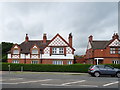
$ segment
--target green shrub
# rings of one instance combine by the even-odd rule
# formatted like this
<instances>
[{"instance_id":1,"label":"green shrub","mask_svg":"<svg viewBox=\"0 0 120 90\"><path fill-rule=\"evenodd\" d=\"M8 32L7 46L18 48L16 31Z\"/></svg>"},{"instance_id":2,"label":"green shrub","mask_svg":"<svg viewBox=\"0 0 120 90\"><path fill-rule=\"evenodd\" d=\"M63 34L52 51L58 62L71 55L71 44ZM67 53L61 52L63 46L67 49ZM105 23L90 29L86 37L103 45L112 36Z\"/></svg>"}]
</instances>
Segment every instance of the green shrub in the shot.
<instances>
[{"instance_id":1,"label":"green shrub","mask_svg":"<svg viewBox=\"0 0 120 90\"><path fill-rule=\"evenodd\" d=\"M46 64L20 64L6 63L2 63L2 70L4 71L8 71L9 70L8 65L10 65L11 72L12 71L20 71L21 70L21 66L23 66L23 70L25 71L29 71L44 72L83 72L83 73L88 71L88 69L90 66L90 64L80 64L66 65L52 65L48 64L50 65Z\"/></svg>"},{"instance_id":2,"label":"green shrub","mask_svg":"<svg viewBox=\"0 0 120 90\"><path fill-rule=\"evenodd\" d=\"M20 71L21 70L21 66L23 66L23 71L29 71L44 72L78 72L85 73L89 70L87 69L92 65L90 64L80 64L66 65L52 65L48 64L50 65L46 64L20 64L6 63L2 63L2 71L8 71L9 70L8 65L10 65L11 69L11 71ZM116 68L119 68L120 70L120 64L108 64L106 65L110 65Z\"/></svg>"}]
</instances>

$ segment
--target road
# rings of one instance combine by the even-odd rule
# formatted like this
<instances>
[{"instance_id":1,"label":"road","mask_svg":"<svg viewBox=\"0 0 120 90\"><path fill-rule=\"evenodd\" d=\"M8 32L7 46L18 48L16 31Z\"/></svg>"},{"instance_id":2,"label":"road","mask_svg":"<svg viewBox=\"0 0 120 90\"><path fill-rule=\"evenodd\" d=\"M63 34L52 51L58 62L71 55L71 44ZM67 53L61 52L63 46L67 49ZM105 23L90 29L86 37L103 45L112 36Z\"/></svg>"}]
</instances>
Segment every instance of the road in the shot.
<instances>
[{"instance_id":1,"label":"road","mask_svg":"<svg viewBox=\"0 0 120 90\"><path fill-rule=\"evenodd\" d=\"M2 85L2 88L118 88L120 86L118 78L114 77L107 76L95 77L91 77L89 74L85 73L65 73L49 72L10 72L12 73L6 72L2 72L2 78L0 80L1 81L0 85Z\"/></svg>"}]
</instances>

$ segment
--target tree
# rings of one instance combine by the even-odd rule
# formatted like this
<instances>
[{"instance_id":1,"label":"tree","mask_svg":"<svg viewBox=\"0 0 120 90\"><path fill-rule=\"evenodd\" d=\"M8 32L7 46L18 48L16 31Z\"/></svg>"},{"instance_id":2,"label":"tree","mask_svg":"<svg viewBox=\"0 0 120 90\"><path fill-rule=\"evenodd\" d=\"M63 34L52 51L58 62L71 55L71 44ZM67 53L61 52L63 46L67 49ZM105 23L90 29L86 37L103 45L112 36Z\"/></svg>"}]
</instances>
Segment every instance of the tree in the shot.
<instances>
[{"instance_id":1,"label":"tree","mask_svg":"<svg viewBox=\"0 0 120 90\"><path fill-rule=\"evenodd\" d=\"M2 42L2 62L7 62L7 52L12 48L13 44L14 43L6 42Z\"/></svg>"}]
</instances>

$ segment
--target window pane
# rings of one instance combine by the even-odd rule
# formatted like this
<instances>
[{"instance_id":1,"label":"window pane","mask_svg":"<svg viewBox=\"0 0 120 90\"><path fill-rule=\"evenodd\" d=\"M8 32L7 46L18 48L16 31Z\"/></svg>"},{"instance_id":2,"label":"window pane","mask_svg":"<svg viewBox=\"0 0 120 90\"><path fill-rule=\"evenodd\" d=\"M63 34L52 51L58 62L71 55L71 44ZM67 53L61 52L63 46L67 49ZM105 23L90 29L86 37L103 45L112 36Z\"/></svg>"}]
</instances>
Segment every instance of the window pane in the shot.
<instances>
[{"instance_id":1,"label":"window pane","mask_svg":"<svg viewBox=\"0 0 120 90\"><path fill-rule=\"evenodd\" d=\"M19 60L13 60L12 63L19 63Z\"/></svg>"},{"instance_id":2,"label":"window pane","mask_svg":"<svg viewBox=\"0 0 120 90\"><path fill-rule=\"evenodd\" d=\"M34 61L36 60L30 62L33 64L38 64L38 61Z\"/></svg>"},{"instance_id":3,"label":"window pane","mask_svg":"<svg viewBox=\"0 0 120 90\"><path fill-rule=\"evenodd\" d=\"M37 49L33 49L32 52L32 54L38 54L38 50Z\"/></svg>"},{"instance_id":4,"label":"window pane","mask_svg":"<svg viewBox=\"0 0 120 90\"><path fill-rule=\"evenodd\" d=\"M13 54L19 54L19 50L13 50Z\"/></svg>"}]
</instances>

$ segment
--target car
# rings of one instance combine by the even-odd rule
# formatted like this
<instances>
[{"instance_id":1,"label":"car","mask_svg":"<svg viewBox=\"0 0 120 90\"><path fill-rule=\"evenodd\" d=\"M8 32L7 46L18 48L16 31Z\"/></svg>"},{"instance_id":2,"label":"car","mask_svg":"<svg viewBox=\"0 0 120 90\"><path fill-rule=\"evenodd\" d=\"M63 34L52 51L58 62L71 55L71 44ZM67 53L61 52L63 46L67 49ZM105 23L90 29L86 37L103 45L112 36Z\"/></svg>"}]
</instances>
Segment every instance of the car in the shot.
<instances>
[{"instance_id":1,"label":"car","mask_svg":"<svg viewBox=\"0 0 120 90\"><path fill-rule=\"evenodd\" d=\"M119 78L120 78L120 69L112 67L113 66L107 65L91 65L88 70L88 72L91 76L100 77L102 75L108 75L115 76Z\"/></svg>"}]
</instances>

